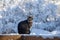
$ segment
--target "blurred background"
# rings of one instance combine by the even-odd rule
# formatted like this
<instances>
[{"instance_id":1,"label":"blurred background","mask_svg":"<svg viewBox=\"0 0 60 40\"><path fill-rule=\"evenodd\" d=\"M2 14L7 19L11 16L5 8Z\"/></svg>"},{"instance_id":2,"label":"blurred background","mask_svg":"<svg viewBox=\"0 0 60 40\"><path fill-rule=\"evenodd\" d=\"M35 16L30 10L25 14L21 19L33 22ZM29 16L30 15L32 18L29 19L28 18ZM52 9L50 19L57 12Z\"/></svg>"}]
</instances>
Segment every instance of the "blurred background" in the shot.
<instances>
[{"instance_id":1,"label":"blurred background","mask_svg":"<svg viewBox=\"0 0 60 40\"><path fill-rule=\"evenodd\" d=\"M31 30L30 36L31 35L43 35L41 36L49 34L47 35L51 36L49 35L54 36L59 36L60 38L60 0L8 0L10 1L6 0L0 0L0 34L18 34L18 28L17 30L18 23L22 21L27 19L27 16L32 15L33 17L33 24L30 30Z\"/></svg>"}]
</instances>

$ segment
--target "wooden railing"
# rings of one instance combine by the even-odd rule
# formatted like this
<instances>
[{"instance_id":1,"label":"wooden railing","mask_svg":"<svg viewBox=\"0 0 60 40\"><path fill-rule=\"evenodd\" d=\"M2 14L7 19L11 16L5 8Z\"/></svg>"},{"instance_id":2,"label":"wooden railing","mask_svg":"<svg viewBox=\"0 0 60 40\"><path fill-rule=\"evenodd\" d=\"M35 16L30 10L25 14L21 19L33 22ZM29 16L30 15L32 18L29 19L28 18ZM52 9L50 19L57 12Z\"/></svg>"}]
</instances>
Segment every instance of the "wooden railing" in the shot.
<instances>
[{"instance_id":1,"label":"wooden railing","mask_svg":"<svg viewBox=\"0 0 60 40\"><path fill-rule=\"evenodd\" d=\"M12 36L0 36L0 40L60 40L60 38L54 37L53 39L49 38L47 38L45 39L40 36L39 37L35 36L23 36L16 35Z\"/></svg>"}]
</instances>

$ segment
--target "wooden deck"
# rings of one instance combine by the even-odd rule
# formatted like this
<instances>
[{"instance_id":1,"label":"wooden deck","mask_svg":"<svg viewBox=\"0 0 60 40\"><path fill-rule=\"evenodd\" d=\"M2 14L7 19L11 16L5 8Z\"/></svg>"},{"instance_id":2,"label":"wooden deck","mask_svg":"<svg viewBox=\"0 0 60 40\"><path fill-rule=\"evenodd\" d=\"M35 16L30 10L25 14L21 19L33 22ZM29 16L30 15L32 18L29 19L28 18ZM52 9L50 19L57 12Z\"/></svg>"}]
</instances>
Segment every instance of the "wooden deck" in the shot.
<instances>
[{"instance_id":1,"label":"wooden deck","mask_svg":"<svg viewBox=\"0 0 60 40\"><path fill-rule=\"evenodd\" d=\"M55 37L52 39L48 39L50 38L43 39L42 37L30 36L23 36L15 35L13 36L0 36L0 40L60 40L60 38Z\"/></svg>"}]
</instances>

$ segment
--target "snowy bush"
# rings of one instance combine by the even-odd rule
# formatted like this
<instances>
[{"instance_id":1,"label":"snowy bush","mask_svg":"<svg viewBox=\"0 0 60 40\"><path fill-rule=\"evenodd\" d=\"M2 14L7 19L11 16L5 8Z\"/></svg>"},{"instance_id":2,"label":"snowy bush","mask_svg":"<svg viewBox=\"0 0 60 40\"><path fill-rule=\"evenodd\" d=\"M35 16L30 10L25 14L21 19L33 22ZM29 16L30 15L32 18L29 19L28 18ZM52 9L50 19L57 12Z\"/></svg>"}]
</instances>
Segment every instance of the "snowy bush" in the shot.
<instances>
[{"instance_id":1,"label":"snowy bush","mask_svg":"<svg viewBox=\"0 0 60 40\"><path fill-rule=\"evenodd\" d=\"M57 13L56 13L57 5L55 5L54 3L48 3L46 4L45 0L28 0L27 2L26 0L21 0L20 2L19 1L15 1L13 0L13 1L10 0L10 1L7 2L7 0L5 1L6 3L5 3L5 6L3 8L5 8L5 9L3 9L2 11L0 11L0 24L1 26L0 26L0 33L3 33L4 34L4 33L8 33L9 34L9 33L18 33L17 26L18 26L18 24L21 21L25 20L27 18L27 16L32 15L33 16L33 24L31 29L31 31L34 31L36 29L37 32L37 29L44 30L45 31L51 32L55 30L57 30L60 25L59 24L60 24L60 18L57 18L57 15L56 15ZM18 2L17 4L16 2ZM20 3L21 2L21 3ZM60 29L59 30L60 30Z\"/></svg>"}]
</instances>

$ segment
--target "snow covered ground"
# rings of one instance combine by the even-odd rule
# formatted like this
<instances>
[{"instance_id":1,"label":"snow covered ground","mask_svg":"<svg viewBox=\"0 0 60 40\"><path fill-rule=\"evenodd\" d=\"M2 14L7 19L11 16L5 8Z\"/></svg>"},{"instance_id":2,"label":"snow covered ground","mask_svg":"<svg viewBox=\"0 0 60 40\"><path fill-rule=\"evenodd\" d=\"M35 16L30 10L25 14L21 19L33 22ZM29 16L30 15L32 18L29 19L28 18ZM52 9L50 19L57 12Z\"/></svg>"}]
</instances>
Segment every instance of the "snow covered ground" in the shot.
<instances>
[{"instance_id":1,"label":"snow covered ground","mask_svg":"<svg viewBox=\"0 0 60 40\"><path fill-rule=\"evenodd\" d=\"M50 2L49 0L18 0L16 1L16 0L11 1L11 0L8 3L7 0L4 1L4 0L0 1L0 3L2 3L2 5L0 4L0 34L11 34L11 33L16 33L17 34L18 33L17 26L18 26L18 24L20 21L22 21L28 18L27 17L28 15L32 15L33 16L33 25L32 25L32 28L30 29L31 30L31 34L30 35L45 35L45 36L48 36L49 35L50 38L50 34L52 36L54 35L54 36L59 36L60 37L60 17L59 14L60 14L59 10L60 10L59 7L60 7L60 5L58 4L58 1L56 0L54 1L51 0ZM29 13L29 12L31 12ZM30 14L30 13L32 13ZM60 2L60 1L59 1Z\"/></svg>"}]
</instances>

